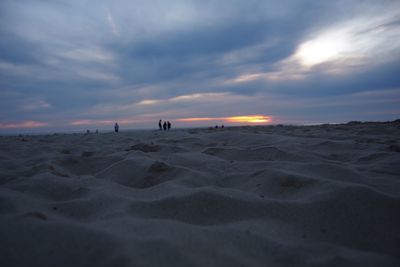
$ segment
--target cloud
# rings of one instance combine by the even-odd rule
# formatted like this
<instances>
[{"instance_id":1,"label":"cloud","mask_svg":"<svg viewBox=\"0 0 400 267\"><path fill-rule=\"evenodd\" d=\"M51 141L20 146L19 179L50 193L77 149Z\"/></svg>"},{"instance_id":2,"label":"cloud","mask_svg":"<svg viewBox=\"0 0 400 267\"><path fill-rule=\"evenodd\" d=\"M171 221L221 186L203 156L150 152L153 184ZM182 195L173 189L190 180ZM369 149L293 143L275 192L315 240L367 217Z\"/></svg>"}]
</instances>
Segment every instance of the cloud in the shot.
<instances>
[{"instance_id":1,"label":"cloud","mask_svg":"<svg viewBox=\"0 0 400 267\"><path fill-rule=\"evenodd\" d=\"M86 1L17 1L5 0L0 2L0 121L45 121L56 129L81 126L70 122L84 122L88 125L104 125L118 119L132 124L153 125L152 120L161 118L224 118L245 114L267 114L277 121L333 121L332 117L353 119L354 113L361 117L389 119L396 117L394 104L399 97L398 91L392 93L390 103L386 94L367 99L363 92L385 92L399 88L400 48L400 3L394 0L372 1L340 0L336 1L288 0L276 1L248 0L217 1L213 0L129 1L90 0ZM347 103L344 108L338 108L340 101Z\"/></svg>"},{"instance_id":2,"label":"cloud","mask_svg":"<svg viewBox=\"0 0 400 267\"><path fill-rule=\"evenodd\" d=\"M380 15L373 17L363 15L332 25L327 28L313 33L305 40L300 43L290 56L275 63L270 71L262 72L248 73L242 74L232 79L227 80L226 83L241 83L258 80L271 81L281 81L305 79L316 72L320 73L323 72L335 75L346 75L351 74L356 70L375 67L386 62L395 61L399 60L392 55L400 55L400 25L397 19L398 13L390 12L384 15Z\"/></svg>"},{"instance_id":3,"label":"cloud","mask_svg":"<svg viewBox=\"0 0 400 267\"><path fill-rule=\"evenodd\" d=\"M220 93L198 93L187 95L180 95L170 98L163 100L157 99L149 99L143 100L135 104L140 105L151 105L169 102L186 102L207 101L219 101L223 99L224 98L228 98L233 96L228 92L222 92Z\"/></svg>"},{"instance_id":4,"label":"cloud","mask_svg":"<svg viewBox=\"0 0 400 267\"><path fill-rule=\"evenodd\" d=\"M73 125L78 125L76 126L85 125L109 125L113 124L113 121L109 120L96 120L84 119L82 120L76 120L71 122L70 124Z\"/></svg>"},{"instance_id":5,"label":"cloud","mask_svg":"<svg viewBox=\"0 0 400 267\"><path fill-rule=\"evenodd\" d=\"M114 61L114 55L109 51L97 46L90 46L86 47L78 47L63 51L60 54L60 51L56 51L54 52L55 56L61 57L61 58L69 60L85 62L91 62L99 64L104 63L109 63Z\"/></svg>"},{"instance_id":6,"label":"cloud","mask_svg":"<svg viewBox=\"0 0 400 267\"><path fill-rule=\"evenodd\" d=\"M109 10L107 10L107 20L110 25L111 28L113 33L116 37L119 37L120 35L116 25L112 16Z\"/></svg>"},{"instance_id":7,"label":"cloud","mask_svg":"<svg viewBox=\"0 0 400 267\"><path fill-rule=\"evenodd\" d=\"M52 108L52 105L44 100L42 99L34 99L28 102L25 102L22 107L23 110L30 111L46 109Z\"/></svg>"},{"instance_id":8,"label":"cloud","mask_svg":"<svg viewBox=\"0 0 400 267\"><path fill-rule=\"evenodd\" d=\"M24 122L12 123L0 123L0 129L11 129L28 128L34 128L43 127L48 125L49 124L45 122L33 121L22 121Z\"/></svg>"},{"instance_id":9,"label":"cloud","mask_svg":"<svg viewBox=\"0 0 400 267\"><path fill-rule=\"evenodd\" d=\"M102 116L107 116L107 114L113 114L113 116L127 116L131 114L137 116L145 114L150 114L162 112L166 110L170 111L172 116L173 110L184 110L191 107L192 111L188 113L201 110L213 112L215 106L222 105L233 105L236 103L250 102L256 99L252 97L246 97L228 92L221 92L215 93L208 92L204 93L197 93L186 95L179 95L164 99L144 99L140 101L131 103L112 105L103 105L101 104L94 107L87 115L96 114Z\"/></svg>"}]
</instances>

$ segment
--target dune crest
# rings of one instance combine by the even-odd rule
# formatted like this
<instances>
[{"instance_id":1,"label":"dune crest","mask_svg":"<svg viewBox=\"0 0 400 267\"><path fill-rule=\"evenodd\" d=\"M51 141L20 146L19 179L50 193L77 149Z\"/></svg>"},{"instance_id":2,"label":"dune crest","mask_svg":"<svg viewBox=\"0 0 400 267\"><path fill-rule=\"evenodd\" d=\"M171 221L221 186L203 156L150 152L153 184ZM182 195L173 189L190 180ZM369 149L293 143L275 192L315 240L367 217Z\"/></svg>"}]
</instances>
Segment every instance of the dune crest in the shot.
<instances>
[{"instance_id":1,"label":"dune crest","mask_svg":"<svg viewBox=\"0 0 400 267\"><path fill-rule=\"evenodd\" d=\"M169 132L137 131L91 135L52 135L48 136L0 137L0 266L342 266L400 266L400 212L400 122L383 123L353 123L337 125L300 126L229 127L214 129L173 130Z\"/></svg>"}]
</instances>

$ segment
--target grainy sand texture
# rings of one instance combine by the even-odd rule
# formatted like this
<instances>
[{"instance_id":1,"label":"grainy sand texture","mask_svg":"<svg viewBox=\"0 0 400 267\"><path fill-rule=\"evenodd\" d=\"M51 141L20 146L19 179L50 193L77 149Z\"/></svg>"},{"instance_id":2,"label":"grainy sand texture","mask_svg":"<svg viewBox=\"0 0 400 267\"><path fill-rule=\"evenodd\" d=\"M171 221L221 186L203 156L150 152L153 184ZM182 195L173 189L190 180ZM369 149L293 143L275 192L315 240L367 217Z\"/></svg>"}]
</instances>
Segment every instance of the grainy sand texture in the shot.
<instances>
[{"instance_id":1,"label":"grainy sand texture","mask_svg":"<svg viewBox=\"0 0 400 267\"><path fill-rule=\"evenodd\" d=\"M299 126L263 126L162 131L133 131L84 135L80 134L62 134L35 136L0 136L0 266L263 266L400 266L400 121L384 123L351 123L339 125Z\"/></svg>"}]
</instances>

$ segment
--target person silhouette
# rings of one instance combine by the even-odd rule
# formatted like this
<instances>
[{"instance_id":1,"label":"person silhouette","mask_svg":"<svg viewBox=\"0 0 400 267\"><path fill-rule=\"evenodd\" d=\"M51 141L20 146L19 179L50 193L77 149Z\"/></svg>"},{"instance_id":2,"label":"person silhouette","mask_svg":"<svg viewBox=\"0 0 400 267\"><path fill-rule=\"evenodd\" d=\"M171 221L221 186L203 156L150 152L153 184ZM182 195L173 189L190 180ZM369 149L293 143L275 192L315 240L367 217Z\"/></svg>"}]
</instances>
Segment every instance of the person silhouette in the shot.
<instances>
[{"instance_id":1,"label":"person silhouette","mask_svg":"<svg viewBox=\"0 0 400 267\"><path fill-rule=\"evenodd\" d=\"M162 120L160 119L158 124L159 126L159 130L162 130Z\"/></svg>"},{"instance_id":2,"label":"person silhouette","mask_svg":"<svg viewBox=\"0 0 400 267\"><path fill-rule=\"evenodd\" d=\"M164 131L167 130L167 123L165 120L163 126Z\"/></svg>"},{"instance_id":3,"label":"person silhouette","mask_svg":"<svg viewBox=\"0 0 400 267\"><path fill-rule=\"evenodd\" d=\"M168 132L171 128L171 124L168 120L167 122L167 124Z\"/></svg>"},{"instance_id":4,"label":"person silhouette","mask_svg":"<svg viewBox=\"0 0 400 267\"><path fill-rule=\"evenodd\" d=\"M114 126L114 128L115 132L119 132L119 126L117 122L116 122Z\"/></svg>"}]
</instances>

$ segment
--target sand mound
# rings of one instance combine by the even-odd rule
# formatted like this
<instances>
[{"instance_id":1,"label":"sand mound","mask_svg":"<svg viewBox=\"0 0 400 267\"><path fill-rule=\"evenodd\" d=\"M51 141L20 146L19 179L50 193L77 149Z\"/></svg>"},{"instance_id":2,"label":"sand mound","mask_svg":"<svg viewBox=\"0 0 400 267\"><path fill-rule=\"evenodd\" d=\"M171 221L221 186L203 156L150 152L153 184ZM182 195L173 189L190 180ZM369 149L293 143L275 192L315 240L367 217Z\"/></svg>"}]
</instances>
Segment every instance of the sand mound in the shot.
<instances>
[{"instance_id":1,"label":"sand mound","mask_svg":"<svg viewBox=\"0 0 400 267\"><path fill-rule=\"evenodd\" d=\"M132 146L126 149L126 151L135 150L141 151L144 152L156 152L160 150L160 146L152 144L149 144L141 143Z\"/></svg>"},{"instance_id":2,"label":"sand mound","mask_svg":"<svg viewBox=\"0 0 400 267\"><path fill-rule=\"evenodd\" d=\"M213 148L208 148L203 151L203 153L210 155L216 156L226 160L249 161L299 161L303 159L301 157L291 153L289 153L275 147L266 147L254 149L248 149L226 148L217 147Z\"/></svg>"},{"instance_id":3,"label":"sand mound","mask_svg":"<svg viewBox=\"0 0 400 267\"><path fill-rule=\"evenodd\" d=\"M398 149L400 128L397 123L354 123L344 125L241 127L218 129L177 130L168 132L150 131L125 132L94 135L64 135L9 137L0 137L0 266L400 266L400 212L400 156Z\"/></svg>"},{"instance_id":4,"label":"sand mound","mask_svg":"<svg viewBox=\"0 0 400 267\"><path fill-rule=\"evenodd\" d=\"M105 232L86 227L69 223L54 222L50 223L31 216L15 219L17 223L10 219L2 222L0 226L8 231L0 231L0 239L2 242L0 263L4 266L112 266L126 266L128 260L120 251L120 247L115 239Z\"/></svg>"}]
</instances>

